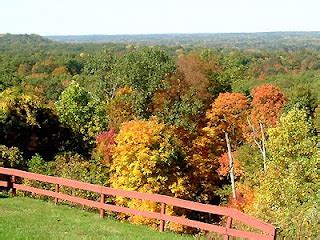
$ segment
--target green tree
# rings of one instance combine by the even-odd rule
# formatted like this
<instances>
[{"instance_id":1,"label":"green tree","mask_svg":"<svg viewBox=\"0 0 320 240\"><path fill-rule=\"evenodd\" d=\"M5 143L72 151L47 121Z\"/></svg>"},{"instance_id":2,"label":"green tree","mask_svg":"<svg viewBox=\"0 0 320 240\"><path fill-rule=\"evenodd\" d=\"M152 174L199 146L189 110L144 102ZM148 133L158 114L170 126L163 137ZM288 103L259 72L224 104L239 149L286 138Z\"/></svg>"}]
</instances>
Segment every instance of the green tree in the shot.
<instances>
[{"instance_id":1,"label":"green tree","mask_svg":"<svg viewBox=\"0 0 320 240\"><path fill-rule=\"evenodd\" d=\"M105 109L105 105L96 97L92 94L81 87L76 82L72 82L62 93L59 99L55 104L56 109L59 116L60 121L73 129L77 133L81 134L84 141L87 141L90 145L94 143L95 138L97 134L105 129L107 125L107 117Z\"/></svg>"},{"instance_id":2,"label":"green tree","mask_svg":"<svg viewBox=\"0 0 320 240\"><path fill-rule=\"evenodd\" d=\"M77 77L77 81L81 84L82 87L93 93L102 99L114 96L115 91L119 87L119 83L115 79L110 77L111 76L111 72L117 60L116 55L111 51L105 49L99 53L86 56L84 60L83 69L81 76Z\"/></svg>"},{"instance_id":3,"label":"green tree","mask_svg":"<svg viewBox=\"0 0 320 240\"><path fill-rule=\"evenodd\" d=\"M152 97L157 90L165 88L164 80L167 75L175 70L175 65L173 60L162 50L155 48L145 48L141 50L135 50L130 52L119 59L114 67L112 74L113 81L114 81L120 86L130 86L137 92L136 97L135 106L137 114L145 117L149 116L151 112L150 105Z\"/></svg>"},{"instance_id":4,"label":"green tree","mask_svg":"<svg viewBox=\"0 0 320 240\"><path fill-rule=\"evenodd\" d=\"M68 71L71 75L75 75L80 74L83 69L83 62L77 59L73 58L74 59L69 59L67 63L66 62L66 67L68 70Z\"/></svg>"},{"instance_id":5,"label":"green tree","mask_svg":"<svg viewBox=\"0 0 320 240\"><path fill-rule=\"evenodd\" d=\"M299 84L290 89L289 94L289 100L286 107L289 110L293 108L293 107L304 108L307 110L310 115L313 115L317 106L317 99L315 95L311 90L311 86L303 84Z\"/></svg>"},{"instance_id":6,"label":"green tree","mask_svg":"<svg viewBox=\"0 0 320 240\"><path fill-rule=\"evenodd\" d=\"M6 90L0 96L0 143L9 147L13 146L17 147L22 151L25 158L27 159L37 153L44 157L47 160L52 159L57 152L68 150L83 152L83 143L77 134L76 134L69 128L59 122L58 117L52 110L42 103L35 97L24 95L22 95L18 92Z\"/></svg>"},{"instance_id":7,"label":"green tree","mask_svg":"<svg viewBox=\"0 0 320 240\"><path fill-rule=\"evenodd\" d=\"M223 67L223 71L218 75L216 76L219 82L226 84L226 86L231 83L233 91L237 91L246 92L247 89L244 89L243 87L248 78L248 74L247 72L250 61L250 58L244 54L243 54L238 51L237 51L232 52L227 54L224 54L221 60L221 63Z\"/></svg>"},{"instance_id":8,"label":"green tree","mask_svg":"<svg viewBox=\"0 0 320 240\"><path fill-rule=\"evenodd\" d=\"M189 131L194 132L199 124L200 119L203 112L203 103L196 95L195 91L190 90L186 93L180 96L177 94L174 99L170 99L168 95L163 95L160 93L155 95L153 99L153 110L154 114L164 121L164 122L182 129Z\"/></svg>"}]
</instances>

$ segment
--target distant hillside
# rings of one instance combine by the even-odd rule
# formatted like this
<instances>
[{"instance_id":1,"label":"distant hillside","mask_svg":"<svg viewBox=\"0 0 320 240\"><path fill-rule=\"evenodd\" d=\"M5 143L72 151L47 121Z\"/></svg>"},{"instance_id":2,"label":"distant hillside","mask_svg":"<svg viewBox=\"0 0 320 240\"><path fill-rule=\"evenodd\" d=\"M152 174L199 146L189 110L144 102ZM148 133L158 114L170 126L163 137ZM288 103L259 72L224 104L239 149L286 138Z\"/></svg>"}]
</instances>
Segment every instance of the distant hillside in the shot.
<instances>
[{"instance_id":1,"label":"distant hillside","mask_svg":"<svg viewBox=\"0 0 320 240\"><path fill-rule=\"evenodd\" d=\"M108 47L111 49L125 48L125 46L121 46L121 44L105 43L70 43L55 41L39 35L33 34L2 34L0 37L0 53L3 53L16 55L22 52L30 54L37 54L42 51L48 55L54 54L52 55L63 53L67 51L71 53L92 52L90 53L99 52L104 47Z\"/></svg>"},{"instance_id":2,"label":"distant hillside","mask_svg":"<svg viewBox=\"0 0 320 240\"><path fill-rule=\"evenodd\" d=\"M24 51L27 49L34 52L44 50L48 50L51 44L52 45L57 45L61 44L35 34L5 34L1 36L0 37L0 53L9 52L15 52Z\"/></svg>"},{"instance_id":3,"label":"distant hillside","mask_svg":"<svg viewBox=\"0 0 320 240\"><path fill-rule=\"evenodd\" d=\"M286 49L291 50L308 48L306 49L320 50L320 32L271 32L267 33L238 33L186 34L158 34L136 35L87 35L53 36L47 36L47 38L56 41L74 43L94 42L135 44L148 45L186 46L201 47L229 48L248 49Z\"/></svg>"},{"instance_id":4,"label":"distant hillside","mask_svg":"<svg viewBox=\"0 0 320 240\"><path fill-rule=\"evenodd\" d=\"M1 34L0 37L0 46L18 44L23 46L24 45L36 44L39 45L46 45L49 43L53 43L53 41L43 37L39 35L33 34Z\"/></svg>"}]
</instances>

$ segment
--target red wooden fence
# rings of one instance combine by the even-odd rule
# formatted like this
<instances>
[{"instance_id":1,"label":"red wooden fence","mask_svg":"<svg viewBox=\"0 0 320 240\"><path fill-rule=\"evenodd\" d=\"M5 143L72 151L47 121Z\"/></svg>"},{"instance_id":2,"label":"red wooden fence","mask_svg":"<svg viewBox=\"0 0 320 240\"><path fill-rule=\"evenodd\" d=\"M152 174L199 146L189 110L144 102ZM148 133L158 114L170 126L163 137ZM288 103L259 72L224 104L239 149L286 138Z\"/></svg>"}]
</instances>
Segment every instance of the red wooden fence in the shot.
<instances>
[{"instance_id":1,"label":"red wooden fence","mask_svg":"<svg viewBox=\"0 0 320 240\"><path fill-rule=\"evenodd\" d=\"M105 210L141 216L160 220L160 231L164 231L164 224L166 220L187 226L218 233L224 236L224 239L229 239L229 236L240 237L249 239L270 240L275 240L275 227L269 224L243 213L235 209L199 203L157 194L142 193L134 191L129 191L100 186L73 180L32 173L19 170L0 167L0 174L10 176L11 181L0 181L0 186L12 188L13 196L17 190L26 191L42 195L49 196L54 198L55 204L60 199L94 208L100 209L100 217L104 217ZM167 215L165 211L167 205L174 206L191 210L219 215L227 217L227 221L226 226L221 226L188 219L183 217ZM151 201L156 202L161 204L161 213L144 211L105 203L105 196L118 196ZM59 192L60 185L94 192L100 194L100 201L98 202L69 195ZM49 183L56 185L55 192L15 183L17 177ZM232 228L232 220L236 220L261 231L260 233L245 231Z\"/></svg>"}]
</instances>

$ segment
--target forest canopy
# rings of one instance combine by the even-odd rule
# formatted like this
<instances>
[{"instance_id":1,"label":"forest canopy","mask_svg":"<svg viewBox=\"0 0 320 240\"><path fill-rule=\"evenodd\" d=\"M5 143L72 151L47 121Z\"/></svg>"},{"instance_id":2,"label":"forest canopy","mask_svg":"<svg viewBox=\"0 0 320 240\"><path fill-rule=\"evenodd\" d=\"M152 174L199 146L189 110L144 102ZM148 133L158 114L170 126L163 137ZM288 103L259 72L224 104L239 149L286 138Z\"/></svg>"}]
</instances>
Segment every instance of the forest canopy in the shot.
<instances>
[{"instance_id":1,"label":"forest canopy","mask_svg":"<svg viewBox=\"0 0 320 240\"><path fill-rule=\"evenodd\" d=\"M6 34L0 36L0 165L50 175L59 176L122 189L161 194L204 203L234 207L268 222L279 228L279 237L312 239L319 236L320 199L319 144L320 120L320 39L317 33L293 33L284 40L283 33L260 34L251 44L244 43L247 35L227 35L174 36L169 40L152 36L136 36L134 41L129 43L124 35L122 40L112 41L93 43L81 38L83 43L58 42L36 35L14 35ZM147 210L159 210L160 205L120 198L114 198L113 204ZM170 207L168 213L208 222L220 221L211 217ZM156 226L157 222L146 218L118 215L120 219ZM180 225L170 224L169 228L175 231L190 231ZM66 37L49 37L55 40L74 41ZM306 47L298 39L311 44ZM88 194L74 191L75 195ZM92 199L98 196L87 195Z\"/></svg>"}]
</instances>

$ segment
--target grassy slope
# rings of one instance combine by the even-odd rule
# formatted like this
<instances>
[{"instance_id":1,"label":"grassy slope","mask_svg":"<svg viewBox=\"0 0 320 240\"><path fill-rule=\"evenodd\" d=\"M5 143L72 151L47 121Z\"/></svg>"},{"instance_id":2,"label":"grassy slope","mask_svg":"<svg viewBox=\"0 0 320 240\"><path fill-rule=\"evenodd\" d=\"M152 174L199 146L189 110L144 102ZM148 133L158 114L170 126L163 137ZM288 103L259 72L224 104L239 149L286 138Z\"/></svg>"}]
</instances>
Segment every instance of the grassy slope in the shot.
<instances>
[{"instance_id":1,"label":"grassy slope","mask_svg":"<svg viewBox=\"0 0 320 240\"><path fill-rule=\"evenodd\" d=\"M0 198L0 239L122 239L128 240L133 239L195 239L191 236L182 236L177 234L165 232L161 233L145 226L140 226L127 223L122 223L111 218L99 219L99 214L69 207L64 205L56 206L53 203L24 197L8 198Z\"/></svg>"}]
</instances>

